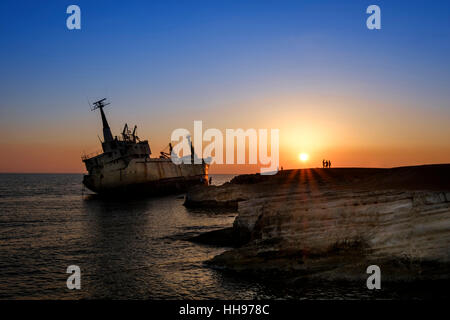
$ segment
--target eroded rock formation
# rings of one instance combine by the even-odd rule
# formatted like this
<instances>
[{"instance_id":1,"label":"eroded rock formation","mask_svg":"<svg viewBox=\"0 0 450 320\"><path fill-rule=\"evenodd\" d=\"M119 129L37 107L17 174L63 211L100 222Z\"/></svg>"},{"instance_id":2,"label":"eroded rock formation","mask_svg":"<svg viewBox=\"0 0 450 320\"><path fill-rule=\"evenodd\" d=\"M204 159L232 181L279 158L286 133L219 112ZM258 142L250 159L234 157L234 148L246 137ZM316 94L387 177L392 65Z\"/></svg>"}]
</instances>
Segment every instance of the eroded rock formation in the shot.
<instances>
[{"instance_id":1,"label":"eroded rock formation","mask_svg":"<svg viewBox=\"0 0 450 320\"><path fill-rule=\"evenodd\" d=\"M274 273L333 279L366 278L365 268L372 263L382 267L384 279L408 279L415 278L436 279L449 278L450 252L450 165L437 165L388 169L318 169L286 171L272 177L250 176L241 176L221 187L204 188L190 194L191 204L206 204L219 205L236 203L239 213L233 225L234 236L244 243L242 247L226 252L209 262L212 266L266 275Z\"/></svg>"}]
</instances>

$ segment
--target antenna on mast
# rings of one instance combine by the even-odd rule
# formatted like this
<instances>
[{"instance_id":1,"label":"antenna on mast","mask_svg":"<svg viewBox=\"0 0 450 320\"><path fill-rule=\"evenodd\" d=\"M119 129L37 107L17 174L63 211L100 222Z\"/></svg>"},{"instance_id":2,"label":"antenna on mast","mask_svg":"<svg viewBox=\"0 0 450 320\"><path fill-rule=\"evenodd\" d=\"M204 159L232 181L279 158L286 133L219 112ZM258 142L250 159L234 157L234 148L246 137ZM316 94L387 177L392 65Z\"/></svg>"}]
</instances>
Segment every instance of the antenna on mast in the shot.
<instances>
[{"instance_id":1,"label":"antenna on mast","mask_svg":"<svg viewBox=\"0 0 450 320\"><path fill-rule=\"evenodd\" d=\"M91 107L91 111L93 111L100 108L100 109L110 104L109 102L105 102L106 100L106 98L104 98L102 99L97 101L93 103Z\"/></svg>"},{"instance_id":2,"label":"antenna on mast","mask_svg":"<svg viewBox=\"0 0 450 320\"><path fill-rule=\"evenodd\" d=\"M105 114L103 110L104 107L110 104L111 103L105 102L107 98L103 98L103 99L97 101L93 103L91 110L92 111L98 109L100 109L101 116L103 125L103 129L104 143L112 142L114 140L108 123Z\"/></svg>"}]
</instances>

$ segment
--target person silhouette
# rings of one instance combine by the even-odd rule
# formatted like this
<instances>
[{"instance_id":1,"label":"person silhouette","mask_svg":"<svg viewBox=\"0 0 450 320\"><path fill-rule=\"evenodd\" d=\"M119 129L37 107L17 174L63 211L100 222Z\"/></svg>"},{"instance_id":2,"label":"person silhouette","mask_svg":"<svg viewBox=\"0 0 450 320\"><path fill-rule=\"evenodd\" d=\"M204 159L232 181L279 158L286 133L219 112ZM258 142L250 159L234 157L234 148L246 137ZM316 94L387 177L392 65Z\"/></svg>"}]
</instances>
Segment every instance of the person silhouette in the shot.
<instances>
[{"instance_id":1,"label":"person silhouette","mask_svg":"<svg viewBox=\"0 0 450 320\"><path fill-rule=\"evenodd\" d=\"M323 168L327 167L326 166L326 162L324 158L323 160Z\"/></svg>"},{"instance_id":2,"label":"person silhouette","mask_svg":"<svg viewBox=\"0 0 450 320\"><path fill-rule=\"evenodd\" d=\"M328 160L328 167L331 168L331 160Z\"/></svg>"}]
</instances>

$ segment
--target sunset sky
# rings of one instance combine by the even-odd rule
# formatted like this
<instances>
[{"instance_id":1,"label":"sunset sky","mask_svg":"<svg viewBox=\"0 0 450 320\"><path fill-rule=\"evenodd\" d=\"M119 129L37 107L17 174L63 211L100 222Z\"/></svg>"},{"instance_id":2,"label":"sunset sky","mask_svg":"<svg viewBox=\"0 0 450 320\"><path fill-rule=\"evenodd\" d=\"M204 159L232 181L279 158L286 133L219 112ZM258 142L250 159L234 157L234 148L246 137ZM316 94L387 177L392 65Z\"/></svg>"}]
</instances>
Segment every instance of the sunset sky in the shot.
<instances>
[{"instance_id":1,"label":"sunset sky","mask_svg":"<svg viewBox=\"0 0 450 320\"><path fill-rule=\"evenodd\" d=\"M193 129L193 120L202 120L205 129L270 128L280 129L280 165L289 168L322 166L322 158L331 159L334 167L341 166L389 167L407 165L450 162L450 1L275 1L77 1L4 1L0 1L0 172L85 172L80 156L100 149L101 124L99 112L91 112L88 103L106 96L112 104L105 111L114 134L119 134L125 122L138 125L138 136L148 139L155 156L168 144L172 131L177 128ZM67 30L66 25L66 7L75 3L81 7L81 30ZM375 3L381 7L381 30L369 30L366 26L366 7ZM254 167L216 167L212 172L223 173L254 171ZM309 154L308 161L298 161L301 152Z\"/></svg>"}]
</instances>

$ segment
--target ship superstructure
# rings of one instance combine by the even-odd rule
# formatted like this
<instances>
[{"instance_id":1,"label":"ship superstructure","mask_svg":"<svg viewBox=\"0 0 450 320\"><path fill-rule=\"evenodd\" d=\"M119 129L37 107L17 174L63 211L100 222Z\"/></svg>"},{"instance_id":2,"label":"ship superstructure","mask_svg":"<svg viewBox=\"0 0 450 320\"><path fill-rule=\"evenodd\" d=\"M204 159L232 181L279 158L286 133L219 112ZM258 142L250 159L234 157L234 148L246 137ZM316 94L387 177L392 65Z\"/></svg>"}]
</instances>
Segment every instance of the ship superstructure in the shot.
<instances>
[{"instance_id":1,"label":"ship superstructure","mask_svg":"<svg viewBox=\"0 0 450 320\"><path fill-rule=\"evenodd\" d=\"M92 191L103 194L110 193L154 194L177 192L183 191L192 184L208 184L208 167L207 163L197 164L174 164L171 160L171 153L161 152L159 158L152 158L149 144L147 140L141 141L137 135L137 125L131 131L126 123L120 137L113 136L103 109L108 105L106 98L93 103L93 110L100 110L103 127L103 139L101 143L103 152L92 156L91 155L83 156L82 160L85 164L88 174L83 177L83 184ZM195 151L191 148L193 157Z\"/></svg>"}]
</instances>

